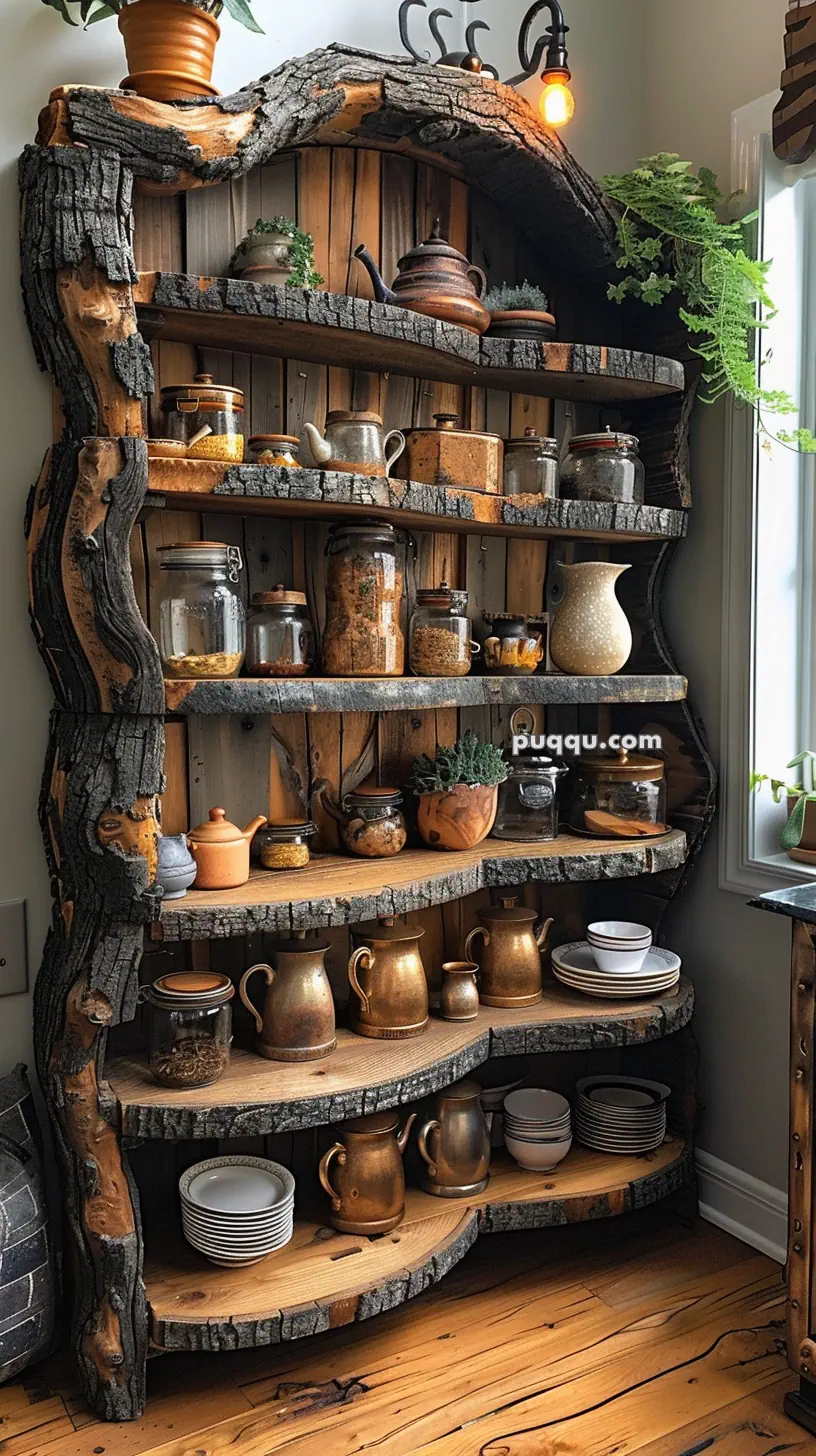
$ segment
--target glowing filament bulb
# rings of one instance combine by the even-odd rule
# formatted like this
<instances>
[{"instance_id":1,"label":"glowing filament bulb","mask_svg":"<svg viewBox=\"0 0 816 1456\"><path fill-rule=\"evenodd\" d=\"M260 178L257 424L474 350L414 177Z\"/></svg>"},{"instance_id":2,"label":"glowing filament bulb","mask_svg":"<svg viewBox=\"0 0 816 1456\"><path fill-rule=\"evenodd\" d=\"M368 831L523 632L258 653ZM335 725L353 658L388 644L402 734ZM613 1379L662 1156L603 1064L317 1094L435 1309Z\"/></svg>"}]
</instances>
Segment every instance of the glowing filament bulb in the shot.
<instances>
[{"instance_id":1,"label":"glowing filament bulb","mask_svg":"<svg viewBox=\"0 0 816 1456\"><path fill-rule=\"evenodd\" d=\"M544 78L545 84L539 100L539 111L546 124L556 129L564 126L572 119L575 109L575 99L566 82L570 77L555 73L545 73Z\"/></svg>"}]
</instances>

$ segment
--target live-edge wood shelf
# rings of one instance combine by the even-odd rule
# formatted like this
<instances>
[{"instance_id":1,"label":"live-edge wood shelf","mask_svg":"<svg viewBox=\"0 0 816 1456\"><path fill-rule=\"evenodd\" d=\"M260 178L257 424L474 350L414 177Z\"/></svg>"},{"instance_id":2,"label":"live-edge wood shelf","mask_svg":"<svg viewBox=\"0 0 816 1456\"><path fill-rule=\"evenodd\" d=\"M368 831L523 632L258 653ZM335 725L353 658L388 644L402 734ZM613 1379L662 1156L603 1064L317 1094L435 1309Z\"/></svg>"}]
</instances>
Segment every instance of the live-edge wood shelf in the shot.
<instances>
[{"instance_id":1,"label":"live-edge wood shelf","mask_svg":"<svg viewBox=\"0 0 816 1456\"><path fill-rule=\"evenodd\" d=\"M494 1152L489 1185L481 1195L465 1200L442 1200L414 1188L407 1189L405 1220L392 1233L376 1239L342 1234L297 1217L292 1243L260 1263L240 1270L218 1269L181 1241L168 1255L146 1257L145 1282L154 1345L165 1350L224 1350L281 1343L360 1321L404 1303L444 1277L483 1234L542 1228L615 1215L649 1206L685 1185L691 1177L691 1153L685 1142L671 1135L655 1153L639 1157L600 1154L574 1146L566 1160L548 1175L525 1172L501 1152Z\"/></svg>"},{"instance_id":2,"label":"live-edge wood shelf","mask_svg":"<svg viewBox=\"0 0 816 1456\"><path fill-rule=\"evenodd\" d=\"M683 702L687 692L687 679L678 676L622 675L607 677L576 677L552 672L523 677L497 677L354 679L309 678L287 679L164 680L167 712L186 715L240 714L244 715L343 712L378 712L500 705L513 706Z\"/></svg>"},{"instance_id":3,"label":"live-edge wood shelf","mask_svg":"<svg viewBox=\"0 0 816 1456\"><path fill-rule=\"evenodd\" d=\"M437 529L455 533L551 539L561 538L629 542L678 539L687 534L688 512L659 506L545 499L539 496L503 496L457 486L445 486L302 467L292 468L249 464L232 466L206 461L150 459L148 507L161 507L332 520L371 516L372 511L395 525L417 530Z\"/></svg>"},{"instance_id":4,"label":"live-edge wood shelf","mask_svg":"<svg viewBox=\"0 0 816 1456\"><path fill-rule=\"evenodd\" d=\"M250 1052L234 1048L228 1070L216 1084L197 1090L172 1091L153 1082L145 1057L121 1057L107 1064L105 1075L117 1101L122 1135L134 1139L224 1138L272 1134L325 1125L416 1100L445 1087L492 1058L637 1045L676 1033L689 1023L695 1002L691 983L684 977L675 993L640 1000L611 1002L584 997L552 981L546 983L543 1000L537 1005L516 1010L481 1007L477 1019L462 1025L433 1018L423 1036L395 1042L372 1041L340 1028L336 1051L326 1060L308 1063L271 1062Z\"/></svg>"},{"instance_id":5,"label":"live-edge wood shelf","mask_svg":"<svg viewBox=\"0 0 816 1456\"><path fill-rule=\"evenodd\" d=\"M285 935L293 930L359 923L386 914L401 914L460 898L484 888L538 881L545 883L629 878L679 868L686 859L686 835L679 830L653 839L640 841L598 840L564 834L551 843L535 844L488 840L474 850L450 853L424 849L407 849L391 860L360 860L335 855L315 856L307 869L286 873L253 870L248 882L236 889L219 891L190 891L184 898L166 903L151 931L154 938L170 941L229 937L267 931Z\"/></svg>"},{"instance_id":6,"label":"live-edge wood shelf","mask_svg":"<svg viewBox=\"0 0 816 1456\"><path fill-rule=\"evenodd\" d=\"M229 279L162 272L142 274L136 292L141 330L146 337L188 343L203 347L252 352L356 369L373 370L504 391L604 404L651 399L684 390L685 376L681 362L651 354L604 346L478 338L475 333L402 308L344 295Z\"/></svg>"}]
</instances>

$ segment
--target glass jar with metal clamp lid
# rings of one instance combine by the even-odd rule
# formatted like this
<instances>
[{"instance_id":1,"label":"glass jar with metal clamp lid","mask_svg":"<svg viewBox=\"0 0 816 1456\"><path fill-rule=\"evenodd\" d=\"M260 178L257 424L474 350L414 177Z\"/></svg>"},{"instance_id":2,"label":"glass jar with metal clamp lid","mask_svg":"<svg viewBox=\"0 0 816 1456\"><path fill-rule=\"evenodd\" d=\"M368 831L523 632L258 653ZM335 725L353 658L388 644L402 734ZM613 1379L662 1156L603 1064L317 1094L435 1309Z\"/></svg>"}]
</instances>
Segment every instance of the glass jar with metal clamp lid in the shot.
<instances>
[{"instance_id":1,"label":"glass jar with metal clamp lid","mask_svg":"<svg viewBox=\"0 0 816 1456\"><path fill-rule=\"evenodd\" d=\"M159 611L159 648L165 676L173 679L232 678L240 673L245 651L245 612L239 585L242 562L240 548L225 543L193 541L161 547L161 591Z\"/></svg>"}]
</instances>

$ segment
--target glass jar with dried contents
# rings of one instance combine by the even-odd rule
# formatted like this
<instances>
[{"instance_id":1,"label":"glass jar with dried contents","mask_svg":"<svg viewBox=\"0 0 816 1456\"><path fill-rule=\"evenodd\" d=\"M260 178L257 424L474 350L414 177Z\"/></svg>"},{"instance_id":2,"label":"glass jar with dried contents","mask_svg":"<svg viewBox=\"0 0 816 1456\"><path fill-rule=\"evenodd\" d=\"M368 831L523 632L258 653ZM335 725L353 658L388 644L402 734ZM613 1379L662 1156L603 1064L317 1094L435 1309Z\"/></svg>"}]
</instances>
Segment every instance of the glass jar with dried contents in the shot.
<instances>
[{"instance_id":1,"label":"glass jar with dried contents","mask_svg":"<svg viewBox=\"0 0 816 1456\"><path fill-rule=\"evenodd\" d=\"M253 841L252 850L253 857L257 857L265 869L279 871L306 867L310 861L310 840L317 831L314 822L292 818L272 821L258 831Z\"/></svg>"},{"instance_id":2,"label":"glass jar with dried contents","mask_svg":"<svg viewBox=\"0 0 816 1456\"><path fill-rule=\"evenodd\" d=\"M667 832L665 766L661 760L620 750L617 754L587 755L576 760L569 825L577 832L608 838L638 839L661 835Z\"/></svg>"},{"instance_id":3,"label":"glass jar with dried contents","mask_svg":"<svg viewBox=\"0 0 816 1456\"><path fill-rule=\"evenodd\" d=\"M466 675L470 670L473 656L481 649L471 640L471 623L466 613L467 593L452 590L445 581L438 588L418 590L416 607L411 617L410 632L410 666L414 675L434 677L457 677Z\"/></svg>"},{"instance_id":4,"label":"glass jar with dried contents","mask_svg":"<svg viewBox=\"0 0 816 1456\"><path fill-rule=\"evenodd\" d=\"M201 373L194 376L193 383L163 387L160 396L166 438L186 442L188 459L220 461L228 463L242 463L244 456L244 429L245 395L240 389L215 384L212 374Z\"/></svg>"},{"instance_id":5,"label":"glass jar with dried contents","mask_svg":"<svg viewBox=\"0 0 816 1456\"><path fill-rule=\"evenodd\" d=\"M253 462L261 465L291 468L303 468L300 458L300 441L298 437L280 434L256 435L249 438L247 447L252 457Z\"/></svg>"},{"instance_id":6,"label":"glass jar with dried contents","mask_svg":"<svg viewBox=\"0 0 816 1456\"><path fill-rule=\"evenodd\" d=\"M404 848L407 838L407 827L401 807L403 795L395 788L376 786L360 786L344 796L340 805L334 800L329 782L324 779L316 783L313 790L313 804L318 803L338 823L341 842L349 853L364 858L389 858L395 856Z\"/></svg>"},{"instance_id":7,"label":"glass jar with dried contents","mask_svg":"<svg viewBox=\"0 0 816 1456\"><path fill-rule=\"evenodd\" d=\"M232 1016L230 1002L234 995L234 987L228 976L209 972L176 972L159 978L150 986L143 988L142 996L148 1007L148 1032L149 1064L152 1075L161 1085L182 1090L202 1087L217 1081L229 1066L232 1035Z\"/></svg>"},{"instance_id":8,"label":"glass jar with dried contents","mask_svg":"<svg viewBox=\"0 0 816 1456\"><path fill-rule=\"evenodd\" d=\"M639 441L635 436L614 432L609 427L604 431L572 438L569 443L569 453L561 469L560 490L563 498L573 500L598 501L632 504L642 504L644 500L645 469L639 454Z\"/></svg>"},{"instance_id":9,"label":"glass jar with dried contents","mask_svg":"<svg viewBox=\"0 0 816 1456\"><path fill-rule=\"evenodd\" d=\"M526 494L537 495L547 499L558 498L559 466L559 449L557 440L542 436L532 427L527 427L523 437L508 440L505 445L504 468L504 495L511 496Z\"/></svg>"},{"instance_id":10,"label":"glass jar with dried contents","mask_svg":"<svg viewBox=\"0 0 816 1456\"><path fill-rule=\"evenodd\" d=\"M303 677L311 671L315 658L315 635L307 608L307 599L304 593L288 590L280 583L273 590L254 594L251 600L253 611L247 622L246 672L253 677Z\"/></svg>"},{"instance_id":11,"label":"glass jar with dried contents","mask_svg":"<svg viewBox=\"0 0 816 1456\"><path fill-rule=\"evenodd\" d=\"M405 642L400 618L404 586L404 570L401 547L394 529L389 523L373 522L357 525L338 525L331 530L327 544L326 621L322 644L324 669L328 676L365 678L402 676L405 664Z\"/></svg>"},{"instance_id":12,"label":"glass jar with dried contents","mask_svg":"<svg viewBox=\"0 0 816 1456\"><path fill-rule=\"evenodd\" d=\"M245 651L245 613L239 585L242 560L239 548L218 542L186 542L158 548L161 554L161 593L159 609L159 648L165 676L178 679L213 678L234 678L240 673Z\"/></svg>"}]
</instances>

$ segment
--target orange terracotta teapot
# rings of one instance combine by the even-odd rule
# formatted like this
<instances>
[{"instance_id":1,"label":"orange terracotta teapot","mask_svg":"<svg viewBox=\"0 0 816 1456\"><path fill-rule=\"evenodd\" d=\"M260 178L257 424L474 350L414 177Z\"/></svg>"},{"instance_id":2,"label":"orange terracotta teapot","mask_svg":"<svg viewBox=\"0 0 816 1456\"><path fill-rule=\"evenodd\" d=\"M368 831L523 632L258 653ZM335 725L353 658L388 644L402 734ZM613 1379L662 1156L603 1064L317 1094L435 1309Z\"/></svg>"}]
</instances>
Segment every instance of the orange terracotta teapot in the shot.
<instances>
[{"instance_id":1,"label":"orange terracotta teapot","mask_svg":"<svg viewBox=\"0 0 816 1456\"><path fill-rule=\"evenodd\" d=\"M243 885L250 877L250 844L257 830L268 823L266 814L257 816L242 830L227 820L224 808L216 807L209 810L209 820L189 832L188 844L197 866L195 889L218 890L234 888Z\"/></svg>"}]
</instances>

